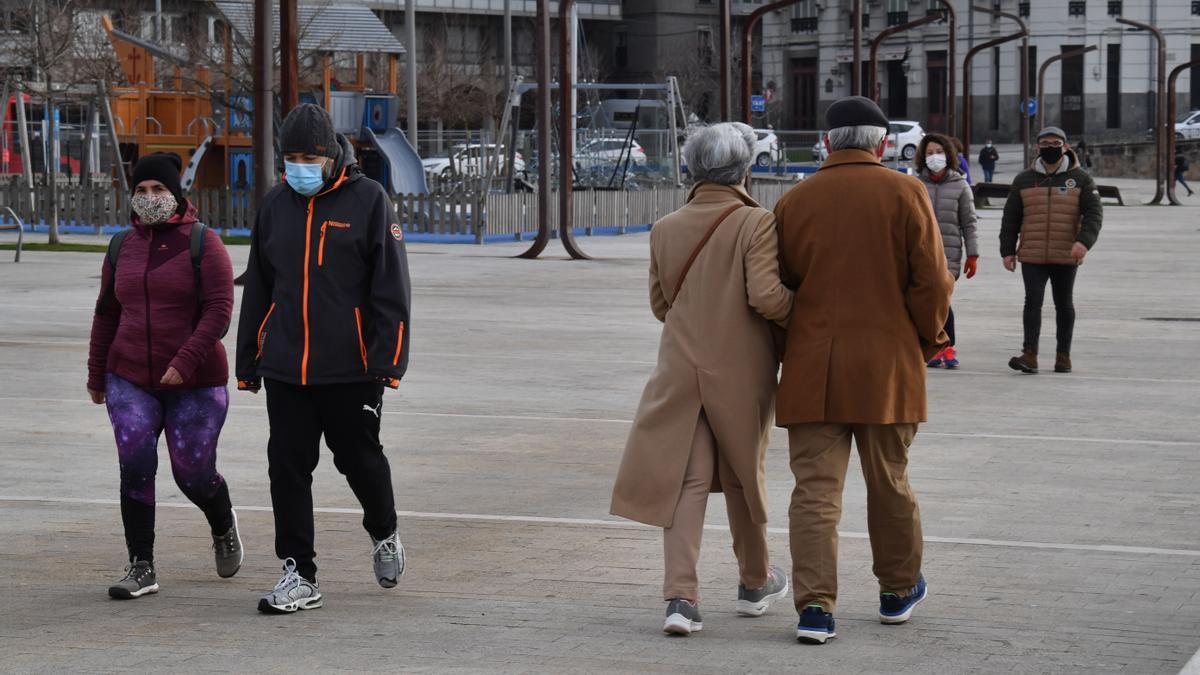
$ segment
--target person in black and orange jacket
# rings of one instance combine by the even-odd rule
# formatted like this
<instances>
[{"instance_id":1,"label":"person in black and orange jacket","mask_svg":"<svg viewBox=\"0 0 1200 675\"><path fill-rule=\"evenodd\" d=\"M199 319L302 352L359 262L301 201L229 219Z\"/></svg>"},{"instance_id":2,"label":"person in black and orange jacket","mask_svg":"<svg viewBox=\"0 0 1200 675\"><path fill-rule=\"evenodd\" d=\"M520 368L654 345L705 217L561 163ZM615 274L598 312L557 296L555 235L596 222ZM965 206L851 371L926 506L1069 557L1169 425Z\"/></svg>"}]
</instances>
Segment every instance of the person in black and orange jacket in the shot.
<instances>
[{"instance_id":1,"label":"person in black and orange jacket","mask_svg":"<svg viewBox=\"0 0 1200 675\"><path fill-rule=\"evenodd\" d=\"M238 330L236 369L239 389L257 392L265 380L270 434L268 457L278 556L284 560L284 578L259 601L260 612L285 613L322 606L316 579L311 481L323 434L333 454L335 466L345 477L364 509L363 525L372 538L375 575L383 588L394 587L404 570L404 550L398 535L390 468L379 441L383 387L399 387L409 360L411 291L403 232L384 188L359 172L351 145L335 131L328 112L308 103L292 109L279 130L279 144L285 158L285 181L265 195L254 225Z\"/></svg>"}]
</instances>

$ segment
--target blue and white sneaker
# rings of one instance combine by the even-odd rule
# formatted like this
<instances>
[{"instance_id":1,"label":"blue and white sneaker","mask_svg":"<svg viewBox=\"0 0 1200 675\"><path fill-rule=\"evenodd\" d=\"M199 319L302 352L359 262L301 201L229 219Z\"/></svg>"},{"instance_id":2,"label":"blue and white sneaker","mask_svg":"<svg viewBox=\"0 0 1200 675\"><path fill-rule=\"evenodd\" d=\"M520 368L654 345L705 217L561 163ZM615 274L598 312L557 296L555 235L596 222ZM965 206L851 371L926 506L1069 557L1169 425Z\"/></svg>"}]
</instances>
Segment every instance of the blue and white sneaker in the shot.
<instances>
[{"instance_id":1,"label":"blue and white sneaker","mask_svg":"<svg viewBox=\"0 0 1200 675\"><path fill-rule=\"evenodd\" d=\"M822 606L815 604L806 606L800 616L800 620L797 627L796 636L798 641L811 644L824 644L827 640L836 637L835 626L835 621L831 613L825 612Z\"/></svg>"},{"instance_id":2,"label":"blue and white sneaker","mask_svg":"<svg viewBox=\"0 0 1200 675\"><path fill-rule=\"evenodd\" d=\"M881 622L885 624L902 624L909 620L915 607L926 599L928 592L927 585L923 575L919 575L917 585L912 588L910 594L906 597L901 597L894 593L886 592L880 594L880 609L879 614Z\"/></svg>"}]
</instances>

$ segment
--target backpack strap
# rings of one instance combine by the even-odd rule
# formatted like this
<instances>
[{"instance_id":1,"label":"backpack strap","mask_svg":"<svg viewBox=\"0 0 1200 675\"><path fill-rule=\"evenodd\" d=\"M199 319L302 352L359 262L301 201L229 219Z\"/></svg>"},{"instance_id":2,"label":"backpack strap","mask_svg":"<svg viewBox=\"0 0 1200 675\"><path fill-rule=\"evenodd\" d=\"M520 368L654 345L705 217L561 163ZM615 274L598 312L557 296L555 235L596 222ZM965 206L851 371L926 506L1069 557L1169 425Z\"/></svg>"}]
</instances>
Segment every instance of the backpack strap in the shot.
<instances>
[{"instance_id":1,"label":"backpack strap","mask_svg":"<svg viewBox=\"0 0 1200 675\"><path fill-rule=\"evenodd\" d=\"M194 284L198 306L202 307L204 301L203 290L201 282L201 265L204 252L204 238L207 227L204 223L198 222L192 225L189 244L190 257L193 273Z\"/></svg>"},{"instance_id":2,"label":"backpack strap","mask_svg":"<svg viewBox=\"0 0 1200 675\"><path fill-rule=\"evenodd\" d=\"M107 303L115 302L115 298L116 268L121 248L126 237L131 230L127 229L117 233L110 239L106 253L106 263L109 269L110 275L110 282L105 294L104 302Z\"/></svg>"}]
</instances>

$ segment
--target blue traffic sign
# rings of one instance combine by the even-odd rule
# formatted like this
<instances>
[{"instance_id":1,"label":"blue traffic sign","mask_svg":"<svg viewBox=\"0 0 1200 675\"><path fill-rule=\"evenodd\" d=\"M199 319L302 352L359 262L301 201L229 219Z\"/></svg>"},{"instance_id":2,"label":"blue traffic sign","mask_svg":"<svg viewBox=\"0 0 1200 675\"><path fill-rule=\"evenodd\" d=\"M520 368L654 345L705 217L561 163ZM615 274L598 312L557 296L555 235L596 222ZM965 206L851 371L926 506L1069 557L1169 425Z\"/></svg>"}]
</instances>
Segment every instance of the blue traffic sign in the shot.
<instances>
[{"instance_id":1,"label":"blue traffic sign","mask_svg":"<svg viewBox=\"0 0 1200 675\"><path fill-rule=\"evenodd\" d=\"M765 96L761 95L751 95L751 110L754 112L764 112L766 104Z\"/></svg>"},{"instance_id":2,"label":"blue traffic sign","mask_svg":"<svg viewBox=\"0 0 1200 675\"><path fill-rule=\"evenodd\" d=\"M1026 101L1024 105L1019 104L1019 108L1028 116L1033 117L1037 112L1037 101L1035 98L1031 98Z\"/></svg>"}]
</instances>

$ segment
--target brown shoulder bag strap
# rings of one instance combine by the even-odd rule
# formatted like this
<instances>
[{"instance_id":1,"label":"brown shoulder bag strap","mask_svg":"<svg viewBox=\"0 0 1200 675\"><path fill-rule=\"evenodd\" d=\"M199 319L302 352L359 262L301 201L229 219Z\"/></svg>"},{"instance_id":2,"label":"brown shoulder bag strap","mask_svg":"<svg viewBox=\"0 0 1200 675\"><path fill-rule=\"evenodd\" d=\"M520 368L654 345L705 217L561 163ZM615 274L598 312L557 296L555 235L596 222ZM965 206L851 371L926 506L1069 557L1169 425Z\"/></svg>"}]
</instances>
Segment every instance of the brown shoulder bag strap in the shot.
<instances>
[{"instance_id":1,"label":"brown shoulder bag strap","mask_svg":"<svg viewBox=\"0 0 1200 675\"><path fill-rule=\"evenodd\" d=\"M722 212L708 230L692 252L684 266L681 273L671 300L672 305L677 298L686 277L695 260L722 222L735 211L746 205L740 203L732 206Z\"/></svg>"}]
</instances>

